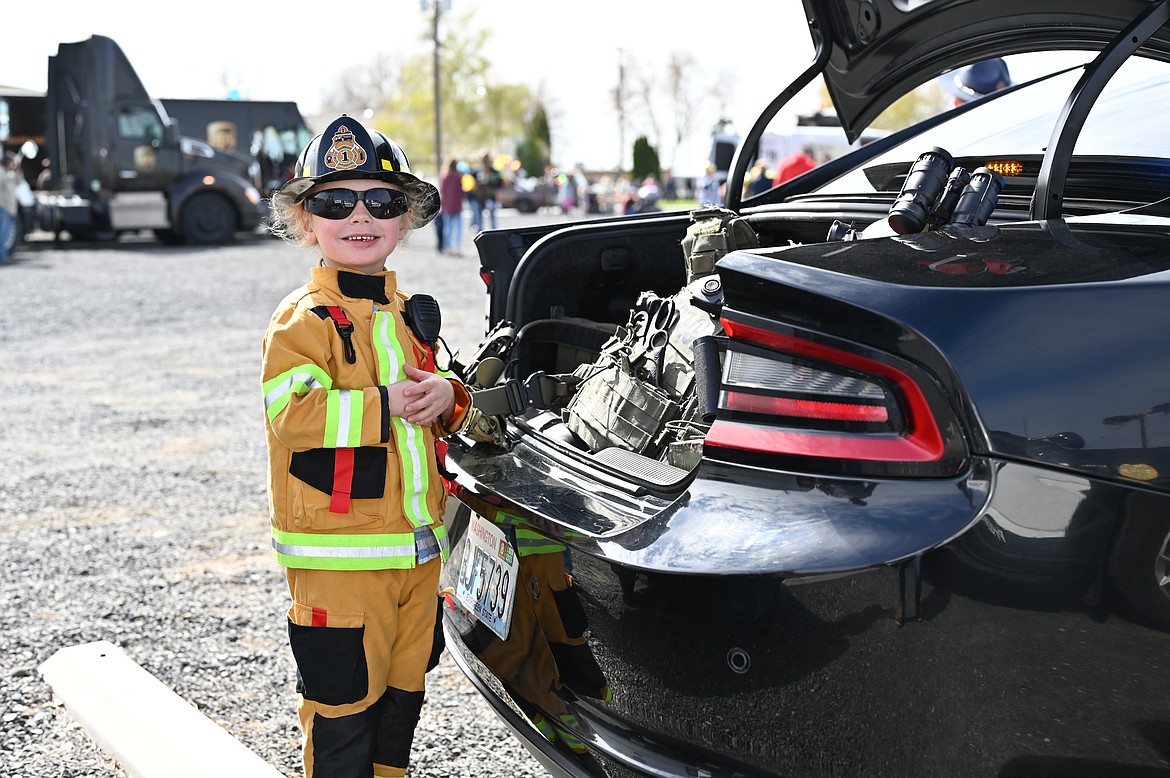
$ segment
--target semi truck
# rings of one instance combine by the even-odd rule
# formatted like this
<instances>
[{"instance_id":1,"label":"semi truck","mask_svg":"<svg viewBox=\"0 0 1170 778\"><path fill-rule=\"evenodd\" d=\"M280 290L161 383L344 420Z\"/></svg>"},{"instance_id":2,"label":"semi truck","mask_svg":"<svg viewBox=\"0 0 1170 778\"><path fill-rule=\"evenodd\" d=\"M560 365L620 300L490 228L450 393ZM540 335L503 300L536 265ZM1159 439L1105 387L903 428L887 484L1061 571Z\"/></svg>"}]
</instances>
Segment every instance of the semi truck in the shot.
<instances>
[{"instance_id":1,"label":"semi truck","mask_svg":"<svg viewBox=\"0 0 1170 778\"><path fill-rule=\"evenodd\" d=\"M300 150L308 144L313 136L295 101L277 101L193 99L161 98L162 105L184 135L205 141L216 149L248 154L260 164L262 191L266 198L289 178Z\"/></svg>"},{"instance_id":2,"label":"semi truck","mask_svg":"<svg viewBox=\"0 0 1170 778\"><path fill-rule=\"evenodd\" d=\"M249 153L180 133L182 124L171 117L161 101L150 97L120 46L108 37L95 35L81 42L59 44L57 54L48 58L48 77L40 125L34 120L36 95L0 95L0 138L7 144L18 139L26 177L32 177L35 202L19 209L16 240L37 229L76 239L112 239L124 233L149 230L167 244L221 244L231 241L238 232L258 229L267 213L260 163Z\"/></svg>"}]
</instances>

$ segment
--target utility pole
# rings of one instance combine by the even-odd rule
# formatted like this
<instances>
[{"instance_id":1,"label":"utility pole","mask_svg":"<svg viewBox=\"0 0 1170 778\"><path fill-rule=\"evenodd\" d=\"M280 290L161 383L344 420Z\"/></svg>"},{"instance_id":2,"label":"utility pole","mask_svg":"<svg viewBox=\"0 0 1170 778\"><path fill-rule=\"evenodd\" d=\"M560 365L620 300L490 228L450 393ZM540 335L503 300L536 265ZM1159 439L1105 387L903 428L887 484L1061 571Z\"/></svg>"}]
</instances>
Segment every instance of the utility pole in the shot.
<instances>
[{"instance_id":1,"label":"utility pole","mask_svg":"<svg viewBox=\"0 0 1170 778\"><path fill-rule=\"evenodd\" d=\"M442 174L441 121L440 53L439 26L441 11L444 0L430 0L433 4L433 51L434 103L434 117L435 159L436 165L433 177L437 181ZM449 6L450 0L446 0Z\"/></svg>"},{"instance_id":2,"label":"utility pole","mask_svg":"<svg viewBox=\"0 0 1170 778\"><path fill-rule=\"evenodd\" d=\"M619 174L624 171L625 133L626 120L625 107L625 78L624 49L618 47L618 84L615 97L619 126L619 151L617 169Z\"/></svg>"}]
</instances>

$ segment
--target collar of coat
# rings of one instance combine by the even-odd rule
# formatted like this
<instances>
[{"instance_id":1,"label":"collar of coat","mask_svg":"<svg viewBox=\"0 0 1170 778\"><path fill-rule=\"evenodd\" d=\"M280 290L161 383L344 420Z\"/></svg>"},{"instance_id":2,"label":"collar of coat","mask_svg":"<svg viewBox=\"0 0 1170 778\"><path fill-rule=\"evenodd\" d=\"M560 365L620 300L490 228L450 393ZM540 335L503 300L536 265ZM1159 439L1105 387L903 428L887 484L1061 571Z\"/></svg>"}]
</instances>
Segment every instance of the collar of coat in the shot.
<instances>
[{"instance_id":1,"label":"collar of coat","mask_svg":"<svg viewBox=\"0 0 1170 778\"><path fill-rule=\"evenodd\" d=\"M313 279L319 284L328 286L335 285L339 292L346 297L358 299L368 299L387 306L396 291L396 274L391 271L385 271L375 274L366 274L343 270L333 267L313 267ZM333 284L329 283L331 277L335 279Z\"/></svg>"}]
</instances>

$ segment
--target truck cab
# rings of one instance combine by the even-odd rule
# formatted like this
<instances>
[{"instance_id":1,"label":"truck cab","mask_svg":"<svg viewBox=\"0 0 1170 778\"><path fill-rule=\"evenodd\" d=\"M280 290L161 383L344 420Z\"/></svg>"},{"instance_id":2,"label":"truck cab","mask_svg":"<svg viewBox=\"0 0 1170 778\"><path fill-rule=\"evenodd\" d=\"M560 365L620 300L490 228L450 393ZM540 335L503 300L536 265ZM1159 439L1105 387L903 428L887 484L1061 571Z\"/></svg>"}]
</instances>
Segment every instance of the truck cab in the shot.
<instances>
[{"instance_id":1,"label":"truck cab","mask_svg":"<svg viewBox=\"0 0 1170 778\"><path fill-rule=\"evenodd\" d=\"M109 238L128 231L151 229L167 243L215 244L229 241L236 232L257 229L265 212L260 191L259 165L247 155L213 148L209 143L183 136L160 102L151 98L120 47L110 38L96 35L82 42L60 44L57 55L49 58L45 132L50 174L45 191L38 192L37 221L40 228L57 233L68 231L73 238Z\"/></svg>"}]
</instances>

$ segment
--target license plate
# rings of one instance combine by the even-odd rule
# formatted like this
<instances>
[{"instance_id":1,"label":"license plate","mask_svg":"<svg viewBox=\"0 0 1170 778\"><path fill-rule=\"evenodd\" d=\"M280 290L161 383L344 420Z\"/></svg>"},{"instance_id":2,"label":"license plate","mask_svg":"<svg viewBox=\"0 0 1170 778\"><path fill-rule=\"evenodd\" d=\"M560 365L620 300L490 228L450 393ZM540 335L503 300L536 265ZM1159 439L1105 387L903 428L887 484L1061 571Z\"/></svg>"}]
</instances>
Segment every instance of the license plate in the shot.
<instances>
[{"instance_id":1,"label":"license plate","mask_svg":"<svg viewBox=\"0 0 1170 778\"><path fill-rule=\"evenodd\" d=\"M502 531L490 521L473 514L465 538L460 572L456 587L456 597L462 605L504 641L509 633L519 569L517 554Z\"/></svg>"}]
</instances>

